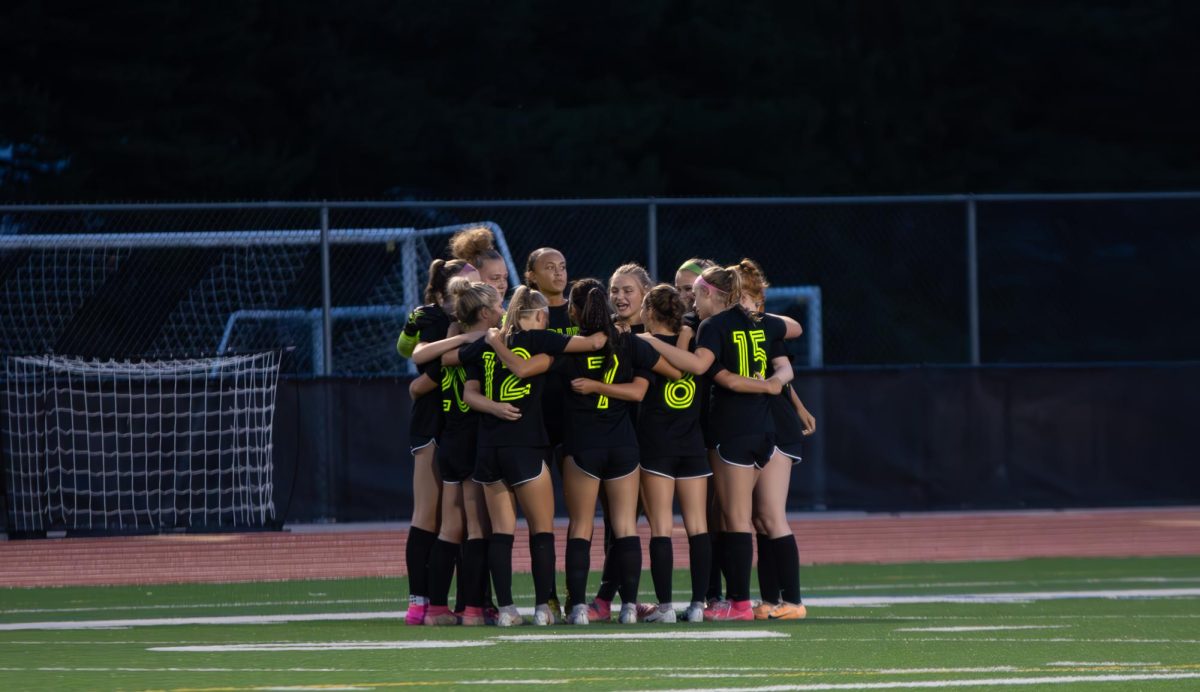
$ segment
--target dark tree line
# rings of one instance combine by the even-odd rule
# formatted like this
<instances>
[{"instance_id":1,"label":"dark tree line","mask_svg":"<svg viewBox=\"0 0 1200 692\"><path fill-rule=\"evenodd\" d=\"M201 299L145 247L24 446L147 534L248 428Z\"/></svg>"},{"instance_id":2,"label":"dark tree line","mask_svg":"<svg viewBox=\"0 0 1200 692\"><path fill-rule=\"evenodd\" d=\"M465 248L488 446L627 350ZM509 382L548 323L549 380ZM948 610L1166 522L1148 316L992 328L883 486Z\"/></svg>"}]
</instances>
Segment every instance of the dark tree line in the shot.
<instances>
[{"instance_id":1,"label":"dark tree line","mask_svg":"<svg viewBox=\"0 0 1200 692\"><path fill-rule=\"evenodd\" d=\"M0 200L75 200L824 194L1199 188L1196 123L1200 121L1200 66L1196 45L1200 5L1182 0L1067 2L832 0L806 2L646 0L614 4L516 0L502 3L284 0L93 2L6 1L0 11Z\"/></svg>"}]
</instances>

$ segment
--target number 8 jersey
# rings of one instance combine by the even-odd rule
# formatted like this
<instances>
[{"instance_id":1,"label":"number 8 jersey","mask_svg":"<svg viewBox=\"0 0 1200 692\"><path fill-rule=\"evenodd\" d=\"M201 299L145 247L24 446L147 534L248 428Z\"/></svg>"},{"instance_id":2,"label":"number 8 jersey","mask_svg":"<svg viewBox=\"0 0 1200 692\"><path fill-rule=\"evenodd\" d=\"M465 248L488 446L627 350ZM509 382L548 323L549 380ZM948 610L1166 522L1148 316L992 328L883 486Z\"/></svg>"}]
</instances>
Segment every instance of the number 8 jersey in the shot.
<instances>
[{"instance_id":1,"label":"number 8 jersey","mask_svg":"<svg viewBox=\"0 0 1200 692\"><path fill-rule=\"evenodd\" d=\"M494 401L510 404L520 409L522 415L518 421L506 421L492 415L481 415L478 443L480 447L545 447L549 444L544 424L541 399L545 380L545 374L523 379L510 372L482 338L460 348L459 357L466 369L466 379L479 381L482 393ZM562 353L571 337L544 330L518 332L509 340L508 347L518 356L527 360L540 353L555 356Z\"/></svg>"},{"instance_id":2,"label":"number 8 jersey","mask_svg":"<svg viewBox=\"0 0 1200 692\"><path fill-rule=\"evenodd\" d=\"M755 319L740 307L735 306L703 321L696 336L696 349L705 348L714 353L715 359L709 375L715 375L722 368L744 377L764 378L768 369L768 356L774 344L782 340L786 332L786 324L780 319L767 314ZM718 443L729 439L774 432L767 395L737 393L720 386L714 386L707 424L711 426L713 439Z\"/></svg>"}]
</instances>

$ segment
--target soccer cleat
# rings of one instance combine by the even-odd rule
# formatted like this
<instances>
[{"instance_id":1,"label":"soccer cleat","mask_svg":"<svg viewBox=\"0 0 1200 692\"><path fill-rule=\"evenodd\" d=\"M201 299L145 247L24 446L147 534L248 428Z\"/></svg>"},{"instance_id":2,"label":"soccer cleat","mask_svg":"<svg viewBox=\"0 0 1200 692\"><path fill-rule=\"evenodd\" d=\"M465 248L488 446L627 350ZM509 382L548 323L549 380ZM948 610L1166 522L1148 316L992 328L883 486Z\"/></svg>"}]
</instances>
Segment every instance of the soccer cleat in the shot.
<instances>
[{"instance_id":1,"label":"soccer cleat","mask_svg":"<svg viewBox=\"0 0 1200 692\"><path fill-rule=\"evenodd\" d=\"M797 620L804 619L807 614L806 607L802 604L794 604L783 602L768 613L768 619L773 620Z\"/></svg>"},{"instance_id":2,"label":"soccer cleat","mask_svg":"<svg viewBox=\"0 0 1200 692\"><path fill-rule=\"evenodd\" d=\"M607 622L611 621L611 601L595 598L589 606L588 617L591 622Z\"/></svg>"},{"instance_id":3,"label":"soccer cleat","mask_svg":"<svg viewBox=\"0 0 1200 692\"><path fill-rule=\"evenodd\" d=\"M705 621L754 621L754 614L749 600L742 601L721 601L704 611L704 617Z\"/></svg>"},{"instance_id":4,"label":"soccer cleat","mask_svg":"<svg viewBox=\"0 0 1200 692\"><path fill-rule=\"evenodd\" d=\"M685 621L694 623L703 622L704 620L704 613L706 605L703 601L693 601L688 607L685 613Z\"/></svg>"},{"instance_id":5,"label":"soccer cleat","mask_svg":"<svg viewBox=\"0 0 1200 692\"><path fill-rule=\"evenodd\" d=\"M447 606L435 606L431 605L426 607L423 623L427 626L443 626L458 625L459 621L458 616L451 612Z\"/></svg>"},{"instance_id":6,"label":"soccer cleat","mask_svg":"<svg viewBox=\"0 0 1200 692\"><path fill-rule=\"evenodd\" d=\"M658 606L654 604L644 603L637 603L636 606L637 621L644 621L658 609Z\"/></svg>"},{"instance_id":7,"label":"soccer cleat","mask_svg":"<svg viewBox=\"0 0 1200 692\"><path fill-rule=\"evenodd\" d=\"M621 624L634 624L638 622L638 605L635 603L623 603L619 614L618 621Z\"/></svg>"},{"instance_id":8,"label":"soccer cleat","mask_svg":"<svg viewBox=\"0 0 1200 692\"><path fill-rule=\"evenodd\" d=\"M499 613L496 619L496 626L501 627L505 627L518 626L524 624L524 619L519 613L515 605L508 605L500 608Z\"/></svg>"},{"instance_id":9,"label":"soccer cleat","mask_svg":"<svg viewBox=\"0 0 1200 692\"><path fill-rule=\"evenodd\" d=\"M423 625L425 616L427 603L425 598L420 596L410 595L409 600L409 606L406 615L405 621L407 625Z\"/></svg>"},{"instance_id":10,"label":"soccer cleat","mask_svg":"<svg viewBox=\"0 0 1200 692\"><path fill-rule=\"evenodd\" d=\"M555 619L555 622L564 622L563 610L557 597L551 597L546 603Z\"/></svg>"},{"instance_id":11,"label":"soccer cleat","mask_svg":"<svg viewBox=\"0 0 1200 692\"><path fill-rule=\"evenodd\" d=\"M768 619L768 614L780 604L763 601L753 607L754 617L755 620L763 620Z\"/></svg>"},{"instance_id":12,"label":"soccer cleat","mask_svg":"<svg viewBox=\"0 0 1200 692\"><path fill-rule=\"evenodd\" d=\"M488 624L484 609L479 607L471 607L467 606L464 610L460 618L460 624L464 626L480 626Z\"/></svg>"},{"instance_id":13,"label":"soccer cleat","mask_svg":"<svg viewBox=\"0 0 1200 692\"><path fill-rule=\"evenodd\" d=\"M539 604L535 606L534 619L534 624L538 626L546 626L556 624L561 621L556 618L555 613L548 604Z\"/></svg>"},{"instance_id":14,"label":"soccer cleat","mask_svg":"<svg viewBox=\"0 0 1200 692\"><path fill-rule=\"evenodd\" d=\"M570 615L567 622L572 625L586 625L590 624L590 619L589 615L591 608L586 604L578 604L572 607Z\"/></svg>"},{"instance_id":15,"label":"soccer cleat","mask_svg":"<svg viewBox=\"0 0 1200 692\"><path fill-rule=\"evenodd\" d=\"M677 615L670 603L651 606L651 610L642 617L643 622L670 624L677 622Z\"/></svg>"},{"instance_id":16,"label":"soccer cleat","mask_svg":"<svg viewBox=\"0 0 1200 692\"><path fill-rule=\"evenodd\" d=\"M499 616L499 608L493 603L483 608L483 615L485 620L485 624L490 625L495 625Z\"/></svg>"}]
</instances>

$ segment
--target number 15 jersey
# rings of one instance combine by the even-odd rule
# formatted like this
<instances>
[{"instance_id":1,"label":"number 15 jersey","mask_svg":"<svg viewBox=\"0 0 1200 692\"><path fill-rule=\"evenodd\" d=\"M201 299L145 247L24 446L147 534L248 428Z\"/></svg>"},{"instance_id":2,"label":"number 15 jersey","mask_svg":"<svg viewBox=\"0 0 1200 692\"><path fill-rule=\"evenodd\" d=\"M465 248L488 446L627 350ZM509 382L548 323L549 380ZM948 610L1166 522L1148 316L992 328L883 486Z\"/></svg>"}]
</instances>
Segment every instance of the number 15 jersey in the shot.
<instances>
[{"instance_id":1,"label":"number 15 jersey","mask_svg":"<svg viewBox=\"0 0 1200 692\"><path fill-rule=\"evenodd\" d=\"M764 378L768 369L768 356L774 344L783 339L787 326L781 319L766 314L756 320L740 307L734 306L703 321L696 336L696 349L705 348L714 353L715 361L708 375L715 375L721 368L744 377ZM718 443L733 438L774 432L767 395L761 394L739 394L714 383L707 425L711 426L712 437Z\"/></svg>"}]
</instances>

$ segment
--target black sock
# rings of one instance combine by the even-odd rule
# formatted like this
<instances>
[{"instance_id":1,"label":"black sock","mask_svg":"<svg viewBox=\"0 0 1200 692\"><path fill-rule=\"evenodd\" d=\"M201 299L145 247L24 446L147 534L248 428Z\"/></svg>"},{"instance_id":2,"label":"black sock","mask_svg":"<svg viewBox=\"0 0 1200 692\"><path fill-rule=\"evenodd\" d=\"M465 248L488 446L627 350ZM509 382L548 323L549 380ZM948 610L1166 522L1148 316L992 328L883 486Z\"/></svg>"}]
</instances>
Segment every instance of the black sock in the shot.
<instances>
[{"instance_id":1,"label":"black sock","mask_svg":"<svg viewBox=\"0 0 1200 692\"><path fill-rule=\"evenodd\" d=\"M441 606L447 606L450 583L453 576L455 561L460 548L460 544L452 543L439 539L435 543L430 554L428 576L428 595L430 605Z\"/></svg>"},{"instance_id":2,"label":"black sock","mask_svg":"<svg viewBox=\"0 0 1200 692\"><path fill-rule=\"evenodd\" d=\"M555 571L555 549L553 533L543 532L531 535L529 540L536 604L547 603L554 591Z\"/></svg>"},{"instance_id":3,"label":"black sock","mask_svg":"<svg viewBox=\"0 0 1200 692\"><path fill-rule=\"evenodd\" d=\"M497 602L500 607L508 606L513 604L512 589L512 570L513 534L494 533L489 541L488 552L488 568L491 576Z\"/></svg>"},{"instance_id":4,"label":"black sock","mask_svg":"<svg viewBox=\"0 0 1200 692\"><path fill-rule=\"evenodd\" d=\"M567 591L567 603L568 609L578 604L586 602L586 595L587 579L590 568L590 554L591 542L585 539L577 538L571 538L567 541L565 562Z\"/></svg>"},{"instance_id":5,"label":"black sock","mask_svg":"<svg viewBox=\"0 0 1200 692\"><path fill-rule=\"evenodd\" d=\"M455 581L455 610L461 610L466 604L465 587L462 576L463 545L459 543L459 550L455 557L454 567Z\"/></svg>"},{"instance_id":6,"label":"black sock","mask_svg":"<svg viewBox=\"0 0 1200 692\"><path fill-rule=\"evenodd\" d=\"M468 539L463 546L462 568L459 574L459 579L464 585L465 606L483 608L486 603L484 594L487 577L486 571L488 543L488 539Z\"/></svg>"},{"instance_id":7,"label":"black sock","mask_svg":"<svg viewBox=\"0 0 1200 692\"><path fill-rule=\"evenodd\" d=\"M711 571L712 555L711 538L709 532L689 537L689 552L693 602L704 602L708 593L708 581Z\"/></svg>"},{"instance_id":8,"label":"black sock","mask_svg":"<svg viewBox=\"0 0 1200 692\"><path fill-rule=\"evenodd\" d=\"M778 576L774 545L767 534L756 534L756 539L758 555L757 566L757 574L761 598L764 603L778 603L780 595L780 584Z\"/></svg>"},{"instance_id":9,"label":"black sock","mask_svg":"<svg viewBox=\"0 0 1200 692\"><path fill-rule=\"evenodd\" d=\"M672 599L673 553L673 544L670 537L652 537L649 546L651 572L657 599L660 604L670 603Z\"/></svg>"},{"instance_id":10,"label":"black sock","mask_svg":"<svg viewBox=\"0 0 1200 692\"><path fill-rule=\"evenodd\" d=\"M597 598L607 601L612 601L616 595L619 584L619 563L610 545L606 549L600 586L597 594Z\"/></svg>"},{"instance_id":11,"label":"black sock","mask_svg":"<svg viewBox=\"0 0 1200 692\"><path fill-rule=\"evenodd\" d=\"M706 600L719 600L722 596L722 566L723 554L720 531L715 533L710 532L710 567L706 592Z\"/></svg>"},{"instance_id":12,"label":"black sock","mask_svg":"<svg viewBox=\"0 0 1200 692\"><path fill-rule=\"evenodd\" d=\"M415 527L411 527L408 534L406 544L406 566L409 579L409 590L411 595L429 597L428 571L430 554L437 538L437 534Z\"/></svg>"},{"instance_id":13,"label":"black sock","mask_svg":"<svg viewBox=\"0 0 1200 692\"><path fill-rule=\"evenodd\" d=\"M744 601L749 600L751 566L753 554L753 542L752 534L740 532L724 532L721 539L724 553L723 560L727 577L727 585L726 596L729 601Z\"/></svg>"},{"instance_id":14,"label":"black sock","mask_svg":"<svg viewBox=\"0 0 1200 692\"><path fill-rule=\"evenodd\" d=\"M639 584L641 575L642 559L640 536L634 535L614 540L612 550L616 553L619 565L620 579L619 593L623 604L632 604L637 602Z\"/></svg>"},{"instance_id":15,"label":"black sock","mask_svg":"<svg viewBox=\"0 0 1200 692\"><path fill-rule=\"evenodd\" d=\"M791 534L771 540L776 558L776 566L782 599L790 603L797 604L801 603L800 579L798 575L800 571L798 549L794 536Z\"/></svg>"}]
</instances>

